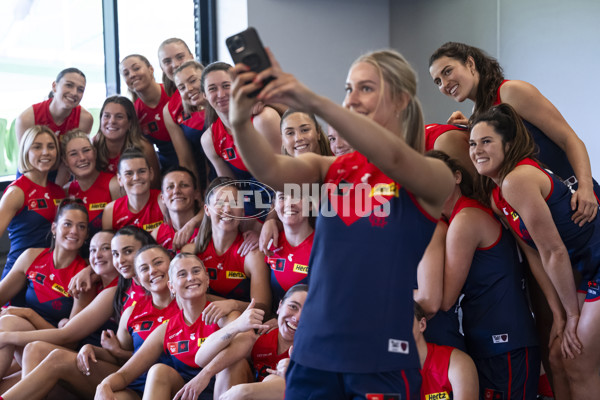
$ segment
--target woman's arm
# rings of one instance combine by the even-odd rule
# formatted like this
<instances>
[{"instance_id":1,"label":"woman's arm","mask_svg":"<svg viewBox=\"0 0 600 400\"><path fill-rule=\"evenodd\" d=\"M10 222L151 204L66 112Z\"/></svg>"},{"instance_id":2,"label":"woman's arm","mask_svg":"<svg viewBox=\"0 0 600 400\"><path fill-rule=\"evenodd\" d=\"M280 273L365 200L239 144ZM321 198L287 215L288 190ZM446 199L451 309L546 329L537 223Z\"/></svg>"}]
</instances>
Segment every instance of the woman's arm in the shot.
<instances>
[{"instance_id":1,"label":"woman's arm","mask_svg":"<svg viewBox=\"0 0 600 400\"><path fill-rule=\"evenodd\" d=\"M111 196L111 200L113 201L126 194L122 191L122 190L119 184L117 176L116 175L111 178L111 179L109 183L109 188Z\"/></svg>"},{"instance_id":2,"label":"woman's arm","mask_svg":"<svg viewBox=\"0 0 600 400\"><path fill-rule=\"evenodd\" d=\"M6 190L6 192L0 197L0 236L4 234L11 221L24 204L25 198L23 190L16 186L12 186Z\"/></svg>"},{"instance_id":3,"label":"woman's arm","mask_svg":"<svg viewBox=\"0 0 600 400\"><path fill-rule=\"evenodd\" d=\"M532 85L524 81L512 80L501 86L500 93L503 102L511 105L521 117L537 127L565 152L579 182L578 191L572 196L571 203L572 209L577 210L573 217L574 223L582 224L592 220L597 216L598 204L593 191L593 182L589 155L584 144L567 122L557 108Z\"/></svg>"},{"instance_id":4,"label":"woman's arm","mask_svg":"<svg viewBox=\"0 0 600 400\"><path fill-rule=\"evenodd\" d=\"M93 116L87 110L82 107L81 110L80 115L79 128L89 134L91 133L91 131L93 124Z\"/></svg>"},{"instance_id":5,"label":"woman's arm","mask_svg":"<svg viewBox=\"0 0 600 400\"><path fill-rule=\"evenodd\" d=\"M134 309L134 306L129 306L123 313L120 319L118 329L116 335L111 330L106 330L102 332L101 341L102 348L109 353L115 359L119 361L118 363L122 364L132 356L133 350L133 340L127 329L128 322Z\"/></svg>"},{"instance_id":6,"label":"woman's arm","mask_svg":"<svg viewBox=\"0 0 600 400\"><path fill-rule=\"evenodd\" d=\"M106 205L106 206L103 211L102 218L102 229L105 230L112 230L113 228L113 213L115 201L113 199L113 201Z\"/></svg>"},{"instance_id":7,"label":"woman's arm","mask_svg":"<svg viewBox=\"0 0 600 400\"><path fill-rule=\"evenodd\" d=\"M212 131L210 127L201 135L201 144L204 151L207 157L214 167L216 172L219 177L223 176L233 178L235 177L231 169L227 163L217 154L215 150L212 135Z\"/></svg>"},{"instance_id":8,"label":"woman's arm","mask_svg":"<svg viewBox=\"0 0 600 400\"><path fill-rule=\"evenodd\" d=\"M429 318L436 314L441 306L443 295L443 286L446 238L448 227L447 223L443 221L439 221L417 269L417 282L418 288L414 293L414 299L422 308Z\"/></svg>"},{"instance_id":9,"label":"woman's arm","mask_svg":"<svg viewBox=\"0 0 600 400\"><path fill-rule=\"evenodd\" d=\"M271 298L270 275L270 271L265 261L265 257L263 253L257 250L254 250L245 257L244 269L245 273L251 279L250 296L256 303L256 307L263 310L265 313L269 313L271 309Z\"/></svg>"},{"instance_id":10,"label":"woman's arm","mask_svg":"<svg viewBox=\"0 0 600 400\"><path fill-rule=\"evenodd\" d=\"M448 370L448 378L452 386L453 398L465 400L477 400L479 395L479 386L477 370L473 361L467 354L457 349L454 349L451 354Z\"/></svg>"},{"instance_id":11,"label":"woman's arm","mask_svg":"<svg viewBox=\"0 0 600 400\"><path fill-rule=\"evenodd\" d=\"M550 193L550 183L548 177L542 172L532 166L520 166L509 173L504 180L502 186L503 196L519 215L527 227L529 233L539 252L544 270L548 275L556 291L565 310L567 318L564 341L567 345L567 352L571 357L574 352L580 352L581 347L576 331L579 318L579 307L570 259L567 251L554 222L549 208L546 203L544 194Z\"/></svg>"},{"instance_id":12,"label":"woman's arm","mask_svg":"<svg viewBox=\"0 0 600 400\"><path fill-rule=\"evenodd\" d=\"M18 258L10 271L0 282L0 304L5 304L18 294L21 289L25 286L27 280L26 273L27 270L35 259L44 249L36 248L32 248L24 251Z\"/></svg>"},{"instance_id":13,"label":"woman's arm","mask_svg":"<svg viewBox=\"0 0 600 400\"><path fill-rule=\"evenodd\" d=\"M56 327L48 322L31 308L10 306L2 310L1 315L13 315L24 319L28 321L33 325L36 330L43 329L53 329Z\"/></svg>"},{"instance_id":14,"label":"woman's arm","mask_svg":"<svg viewBox=\"0 0 600 400\"><path fill-rule=\"evenodd\" d=\"M82 292L80 292L78 296L73 298L73 307L72 307L69 319L73 318L73 317L79 313L90 304L95 298L97 293L93 290L89 290Z\"/></svg>"},{"instance_id":15,"label":"woman's arm","mask_svg":"<svg viewBox=\"0 0 600 400\"><path fill-rule=\"evenodd\" d=\"M256 129L269 143L275 154L281 154L282 141L281 137L280 124L281 119L278 113L273 108L265 107L253 120L253 124Z\"/></svg>"},{"instance_id":16,"label":"woman's arm","mask_svg":"<svg viewBox=\"0 0 600 400\"><path fill-rule=\"evenodd\" d=\"M157 189L161 189L161 173L159 161L155 150L152 144L147 140L143 138L143 152L144 156L153 172L151 184L151 188Z\"/></svg>"},{"instance_id":17,"label":"woman's arm","mask_svg":"<svg viewBox=\"0 0 600 400\"><path fill-rule=\"evenodd\" d=\"M274 375L270 375L261 382L246 383L233 386L228 391L221 395L220 400L252 400L256 399L265 400L283 400L285 396L285 389L286 387L284 378Z\"/></svg>"},{"instance_id":18,"label":"woman's arm","mask_svg":"<svg viewBox=\"0 0 600 400\"><path fill-rule=\"evenodd\" d=\"M180 126L174 122L168 108L168 103L163 110L163 119L164 121L177 155L178 159L179 165L185 167L194 172L194 176L198 177L198 172L196 169L196 164L193 157L189 143L184 134Z\"/></svg>"},{"instance_id":19,"label":"woman's arm","mask_svg":"<svg viewBox=\"0 0 600 400\"><path fill-rule=\"evenodd\" d=\"M91 304L71 319L64 327L57 329L47 329L34 331L12 332L8 332L0 333L3 343L19 346L24 346L30 342L39 341L43 341L58 345L63 345L80 341L101 327L103 323L109 319L113 312L112 303L116 291L116 287L112 287L102 291L94 300Z\"/></svg>"},{"instance_id":20,"label":"woman's arm","mask_svg":"<svg viewBox=\"0 0 600 400\"><path fill-rule=\"evenodd\" d=\"M167 324L160 324L148 337L137 352L116 372L105 378L98 386L97 391L101 391L103 386L107 386L114 392L123 390L132 382L143 373L147 371L160 356L163 351L163 345Z\"/></svg>"}]
</instances>

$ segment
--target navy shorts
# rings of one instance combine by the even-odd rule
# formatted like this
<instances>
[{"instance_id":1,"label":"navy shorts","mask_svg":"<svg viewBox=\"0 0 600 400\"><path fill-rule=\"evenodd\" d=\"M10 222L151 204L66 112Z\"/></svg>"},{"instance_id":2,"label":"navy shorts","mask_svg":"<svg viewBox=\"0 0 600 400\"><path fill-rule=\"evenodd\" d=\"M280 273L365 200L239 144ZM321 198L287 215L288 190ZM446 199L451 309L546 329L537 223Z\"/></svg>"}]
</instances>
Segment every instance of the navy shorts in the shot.
<instances>
[{"instance_id":1,"label":"navy shorts","mask_svg":"<svg viewBox=\"0 0 600 400\"><path fill-rule=\"evenodd\" d=\"M329 400L420 400L421 375L418 368L391 372L371 373L341 373L327 371L306 367L291 360L287 370L285 400L314 400L318 399Z\"/></svg>"},{"instance_id":2,"label":"navy shorts","mask_svg":"<svg viewBox=\"0 0 600 400\"><path fill-rule=\"evenodd\" d=\"M533 346L518 349L495 356L484 358L474 358L473 360L476 366L479 379L480 399L491 400L535 400L537 397L537 392L540 369L540 358L539 347Z\"/></svg>"}]
</instances>

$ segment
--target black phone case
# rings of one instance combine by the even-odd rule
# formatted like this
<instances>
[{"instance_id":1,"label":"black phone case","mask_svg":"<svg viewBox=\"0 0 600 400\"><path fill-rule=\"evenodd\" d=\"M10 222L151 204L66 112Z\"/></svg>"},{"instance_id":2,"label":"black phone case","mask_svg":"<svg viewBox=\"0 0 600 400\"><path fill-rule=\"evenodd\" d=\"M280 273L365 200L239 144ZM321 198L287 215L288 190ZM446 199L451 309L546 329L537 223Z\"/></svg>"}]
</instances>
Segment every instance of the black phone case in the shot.
<instances>
[{"instance_id":1,"label":"black phone case","mask_svg":"<svg viewBox=\"0 0 600 400\"><path fill-rule=\"evenodd\" d=\"M270 61L256 30L252 27L249 28L237 34L231 36L226 39L226 45L235 64L242 63L248 66L253 72L260 72L270 67L271 65ZM254 97L261 91L258 90L249 94L249 97ZM269 82L274 78L270 78L263 81L263 86Z\"/></svg>"}]
</instances>

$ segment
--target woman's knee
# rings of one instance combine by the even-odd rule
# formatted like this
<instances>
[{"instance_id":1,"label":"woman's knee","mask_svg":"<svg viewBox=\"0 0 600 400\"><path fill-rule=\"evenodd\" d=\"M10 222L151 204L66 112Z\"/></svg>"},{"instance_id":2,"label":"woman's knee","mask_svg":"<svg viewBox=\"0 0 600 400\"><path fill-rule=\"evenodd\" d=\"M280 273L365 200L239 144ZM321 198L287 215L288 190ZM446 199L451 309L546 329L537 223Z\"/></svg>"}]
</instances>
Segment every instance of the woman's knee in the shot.
<instances>
[{"instance_id":1,"label":"woman's knee","mask_svg":"<svg viewBox=\"0 0 600 400\"><path fill-rule=\"evenodd\" d=\"M167 383L171 382L175 375L180 378L179 374L171 367L165 364L159 363L153 365L148 372L147 378L147 382L156 382Z\"/></svg>"}]
</instances>

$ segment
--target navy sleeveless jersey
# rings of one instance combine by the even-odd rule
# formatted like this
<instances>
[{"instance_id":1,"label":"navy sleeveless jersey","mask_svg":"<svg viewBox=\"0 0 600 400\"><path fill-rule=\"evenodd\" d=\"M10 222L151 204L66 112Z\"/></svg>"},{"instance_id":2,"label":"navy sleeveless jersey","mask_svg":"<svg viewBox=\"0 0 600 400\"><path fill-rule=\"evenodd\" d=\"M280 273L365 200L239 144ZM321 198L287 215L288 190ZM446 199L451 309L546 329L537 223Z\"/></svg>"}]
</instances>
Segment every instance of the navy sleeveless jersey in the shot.
<instances>
[{"instance_id":1,"label":"navy sleeveless jersey","mask_svg":"<svg viewBox=\"0 0 600 400\"><path fill-rule=\"evenodd\" d=\"M528 305L525 288L524 266L520 261L516 243L513 237L501 223L497 221L499 234L496 243L486 248L477 248L474 254L471 266L463 288L464 297L461 303L463 311L463 326L467 348L470 355L477 358L490 357L520 348L537 345L534 321ZM455 215L465 208L470 207L480 209L496 220L493 212L475 200L462 196L456 203L450 221L450 226Z\"/></svg>"},{"instance_id":2,"label":"navy sleeveless jersey","mask_svg":"<svg viewBox=\"0 0 600 400\"><path fill-rule=\"evenodd\" d=\"M416 269L436 226L436 221L421 209L412 195L385 175L357 151L339 157L331 164L322 189L328 193L322 199L309 266L309 291L295 340L292 358L301 365L322 370L351 373L369 373L391 371L419 367L419 360L412 332L413 320L413 286L416 279Z\"/></svg>"},{"instance_id":3,"label":"navy sleeveless jersey","mask_svg":"<svg viewBox=\"0 0 600 400\"><path fill-rule=\"evenodd\" d=\"M574 211L570 209L571 191L556 175L542 168L533 160L528 158L517 163L517 167L524 165L533 166L546 174L551 183L551 191L545 200L550 210L554 223L569 254L572 266L582 274L583 282L596 279L600 269L600 219L596 218L582 227L580 227L571 220ZM535 248L535 245L526 227L526 223L503 197L499 187L494 187L492 194L496 207L504 213L511 227L526 243Z\"/></svg>"}]
</instances>

